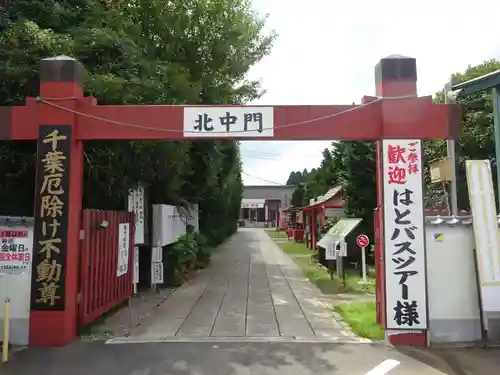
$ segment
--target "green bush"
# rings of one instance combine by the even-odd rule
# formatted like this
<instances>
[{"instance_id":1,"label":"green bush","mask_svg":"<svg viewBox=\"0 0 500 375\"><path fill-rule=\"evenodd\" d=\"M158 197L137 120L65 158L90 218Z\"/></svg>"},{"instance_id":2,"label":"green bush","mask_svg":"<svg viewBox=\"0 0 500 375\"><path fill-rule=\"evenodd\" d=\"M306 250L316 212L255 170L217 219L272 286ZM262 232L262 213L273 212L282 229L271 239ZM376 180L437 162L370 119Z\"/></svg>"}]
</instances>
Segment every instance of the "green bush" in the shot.
<instances>
[{"instance_id":1,"label":"green bush","mask_svg":"<svg viewBox=\"0 0 500 375\"><path fill-rule=\"evenodd\" d=\"M179 285L186 281L190 273L197 269L203 269L210 263L212 252L212 248L208 243L207 238L202 234L189 232L179 238L177 242L163 248L164 269L165 283L172 285Z\"/></svg>"},{"instance_id":2,"label":"green bush","mask_svg":"<svg viewBox=\"0 0 500 375\"><path fill-rule=\"evenodd\" d=\"M211 259L212 253L213 248L208 244L208 239L202 234L195 234L195 240L197 244L197 253L196 251L197 267L198 269L204 268L209 265Z\"/></svg>"}]
</instances>

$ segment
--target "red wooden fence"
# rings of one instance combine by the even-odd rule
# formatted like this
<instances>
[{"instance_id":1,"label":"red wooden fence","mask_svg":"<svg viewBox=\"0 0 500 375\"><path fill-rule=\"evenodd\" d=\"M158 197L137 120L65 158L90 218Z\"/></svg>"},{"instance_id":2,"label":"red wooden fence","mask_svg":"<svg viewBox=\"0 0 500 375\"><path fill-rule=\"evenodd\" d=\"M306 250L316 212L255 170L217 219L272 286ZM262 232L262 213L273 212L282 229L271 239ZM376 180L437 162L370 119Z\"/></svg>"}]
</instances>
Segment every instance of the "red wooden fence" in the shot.
<instances>
[{"instance_id":1,"label":"red wooden fence","mask_svg":"<svg viewBox=\"0 0 500 375\"><path fill-rule=\"evenodd\" d=\"M126 300L132 295L133 287L133 258L134 236L134 222L132 213L113 211L84 210L82 219L83 239L81 244L80 288L79 325L83 327L94 321L108 311ZM129 223L129 251L128 272L117 278L119 223Z\"/></svg>"}]
</instances>

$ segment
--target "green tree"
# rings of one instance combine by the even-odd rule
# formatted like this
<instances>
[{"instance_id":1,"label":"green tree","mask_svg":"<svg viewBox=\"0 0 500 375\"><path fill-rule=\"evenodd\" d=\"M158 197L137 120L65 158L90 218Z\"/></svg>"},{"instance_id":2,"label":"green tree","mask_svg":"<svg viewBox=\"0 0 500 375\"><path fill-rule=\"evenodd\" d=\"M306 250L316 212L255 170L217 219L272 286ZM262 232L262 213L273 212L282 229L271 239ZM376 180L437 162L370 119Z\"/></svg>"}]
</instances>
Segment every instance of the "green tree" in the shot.
<instances>
[{"instance_id":1,"label":"green tree","mask_svg":"<svg viewBox=\"0 0 500 375\"><path fill-rule=\"evenodd\" d=\"M377 206L376 191L376 147L374 142L351 142L342 142L339 150L342 160L342 168L340 172L341 179L345 195L347 197L346 212L348 216L364 219L361 225L364 232L372 236L373 230L373 210Z\"/></svg>"},{"instance_id":2,"label":"green tree","mask_svg":"<svg viewBox=\"0 0 500 375\"><path fill-rule=\"evenodd\" d=\"M22 105L26 96L38 96L38 69L41 58L62 54L72 56L82 62L87 70L85 93L96 97L101 104L242 104L263 94L258 82L244 79L249 68L269 52L275 35L263 35L262 30L265 20L254 13L247 0L109 0L16 0L5 10L0 27L0 105ZM88 142L85 148L84 208L123 209L128 188L140 182L148 186L152 202L173 204L200 203L200 226L212 234L211 242L219 242L234 230L239 210L242 186L239 150L236 141L212 141L194 142L163 141L151 142ZM0 193L10 198L0 208L1 214L32 215L33 203L36 146L34 142L2 142L0 146L0 175L8 177L0 180Z\"/></svg>"},{"instance_id":3,"label":"green tree","mask_svg":"<svg viewBox=\"0 0 500 375\"><path fill-rule=\"evenodd\" d=\"M304 183L301 183L297 185L292 194L291 202L293 207L300 207L306 205L307 203L305 200L305 196Z\"/></svg>"},{"instance_id":4,"label":"green tree","mask_svg":"<svg viewBox=\"0 0 500 375\"><path fill-rule=\"evenodd\" d=\"M292 201L296 207L297 206L308 204L309 200L325 194L330 188L341 183L340 177L338 173L337 162L335 158L335 152L328 149L324 149L322 162L318 168L314 168L308 173L306 169L302 172L298 171L291 172L288 182L297 185L292 196ZM334 151L336 143L332 144Z\"/></svg>"},{"instance_id":5,"label":"green tree","mask_svg":"<svg viewBox=\"0 0 500 375\"><path fill-rule=\"evenodd\" d=\"M457 188L459 209L470 210L467 188L465 168L465 160L472 159L486 159L492 161L492 171L495 190L497 190L495 148L493 118L493 110L491 93L489 91L476 94L457 100L462 107L462 136L456 143L456 152L458 161L457 170ZM475 66L470 66L462 73L456 73L451 76L453 84L470 80L500 69L500 61L492 59ZM426 161L446 156L446 142L442 140L424 142ZM426 191L428 200L442 204L445 199L442 189L438 186L432 185L428 182ZM436 103L444 103L444 97L441 93L437 93L435 99Z\"/></svg>"},{"instance_id":6,"label":"green tree","mask_svg":"<svg viewBox=\"0 0 500 375\"><path fill-rule=\"evenodd\" d=\"M301 188L305 191L304 196L308 198L333 182L343 185L347 201L347 206L346 210L348 215L363 218L365 231L371 235L373 228L372 224L373 210L377 206L376 193L376 151L374 142L365 142L343 141L333 144L331 151L323 153L324 158L319 168L312 171ZM465 160L472 159L487 159L492 161L495 189L496 189L496 168L494 134L492 110L492 101L490 92L482 92L468 97L459 99L458 103L462 105L462 136L457 142L458 172L458 191L459 209L469 209L465 167ZM445 194L440 185L430 183L428 162L446 155L446 142L442 140L424 141L425 201L427 206L441 205L445 204ZM500 60L488 60L476 66L469 66L463 73L456 73L452 76L453 84L473 79L500 69ZM435 94L435 102L444 103L444 97L442 91Z\"/></svg>"},{"instance_id":7,"label":"green tree","mask_svg":"<svg viewBox=\"0 0 500 375\"><path fill-rule=\"evenodd\" d=\"M300 171L292 171L289 176L286 182L286 185L294 185L298 186L298 185L306 180L307 176L307 170L304 170L305 174L304 174Z\"/></svg>"}]
</instances>

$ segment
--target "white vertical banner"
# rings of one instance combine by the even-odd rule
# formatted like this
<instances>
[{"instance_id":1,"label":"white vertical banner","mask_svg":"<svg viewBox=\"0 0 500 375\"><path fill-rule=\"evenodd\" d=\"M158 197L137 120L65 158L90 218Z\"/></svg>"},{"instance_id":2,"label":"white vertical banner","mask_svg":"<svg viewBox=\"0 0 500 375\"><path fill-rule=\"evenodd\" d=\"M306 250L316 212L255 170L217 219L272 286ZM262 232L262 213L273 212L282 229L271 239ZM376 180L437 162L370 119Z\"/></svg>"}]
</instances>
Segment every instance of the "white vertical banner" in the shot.
<instances>
[{"instance_id":1,"label":"white vertical banner","mask_svg":"<svg viewBox=\"0 0 500 375\"><path fill-rule=\"evenodd\" d=\"M136 246L134 248L134 263L133 278L133 282L134 284L138 284L139 282L139 248L140 247Z\"/></svg>"},{"instance_id":2,"label":"white vertical banner","mask_svg":"<svg viewBox=\"0 0 500 375\"><path fill-rule=\"evenodd\" d=\"M159 262L154 262L153 264L152 262L151 272L152 272L151 276L152 284L160 284L164 282L164 278L163 263Z\"/></svg>"},{"instance_id":3,"label":"white vertical banner","mask_svg":"<svg viewBox=\"0 0 500 375\"><path fill-rule=\"evenodd\" d=\"M488 312L500 312L500 236L498 228L497 214L490 162L489 160L466 160L466 171L470 205L473 216L473 223L476 245L476 254L480 284L482 310Z\"/></svg>"},{"instance_id":4,"label":"white vertical banner","mask_svg":"<svg viewBox=\"0 0 500 375\"><path fill-rule=\"evenodd\" d=\"M135 221L134 244L145 244L145 215L144 211L145 205L145 189L142 187L137 187L137 188L130 190L128 200L128 211L134 213L135 217Z\"/></svg>"},{"instance_id":5,"label":"white vertical banner","mask_svg":"<svg viewBox=\"0 0 500 375\"><path fill-rule=\"evenodd\" d=\"M152 262L154 263L158 262L162 262L162 247L153 247L152 250Z\"/></svg>"},{"instance_id":6,"label":"white vertical banner","mask_svg":"<svg viewBox=\"0 0 500 375\"><path fill-rule=\"evenodd\" d=\"M385 265L387 329L419 330L427 329L427 304L426 281L424 213L422 157L422 141L413 139L382 140L383 168L384 209L384 243Z\"/></svg>"},{"instance_id":7,"label":"white vertical banner","mask_svg":"<svg viewBox=\"0 0 500 375\"><path fill-rule=\"evenodd\" d=\"M120 277L128 272L129 257L130 235L130 223L120 223L118 229L118 252L117 273L117 277Z\"/></svg>"}]
</instances>

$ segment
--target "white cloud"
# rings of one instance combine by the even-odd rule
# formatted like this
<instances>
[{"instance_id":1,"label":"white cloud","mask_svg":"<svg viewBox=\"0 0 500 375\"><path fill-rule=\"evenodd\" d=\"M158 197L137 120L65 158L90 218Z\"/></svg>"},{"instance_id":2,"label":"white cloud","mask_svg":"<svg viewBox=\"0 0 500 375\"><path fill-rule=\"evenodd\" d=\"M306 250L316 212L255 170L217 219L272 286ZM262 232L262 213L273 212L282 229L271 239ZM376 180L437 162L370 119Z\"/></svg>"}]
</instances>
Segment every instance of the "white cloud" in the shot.
<instances>
[{"instance_id":1,"label":"white cloud","mask_svg":"<svg viewBox=\"0 0 500 375\"><path fill-rule=\"evenodd\" d=\"M261 14L269 13L268 28L276 30L279 36L270 55L264 59L251 70L249 77L261 79L267 94L254 103L268 105L291 104L350 104L354 101L358 102L363 95L374 94L374 66L381 58L393 54L400 54L417 58L419 95L431 94L440 89L451 74L493 57L500 57L500 44L496 39L500 3L490 0L422 0L418 1L378 0L339 1L327 0L253 0L254 8ZM266 184L266 182L248 175L256 176L267 180L285 183L290 171L318 166L321 159L321 150L331 142L242 142L242 150L246 184Z\"/></svg>"}]
</instances>

